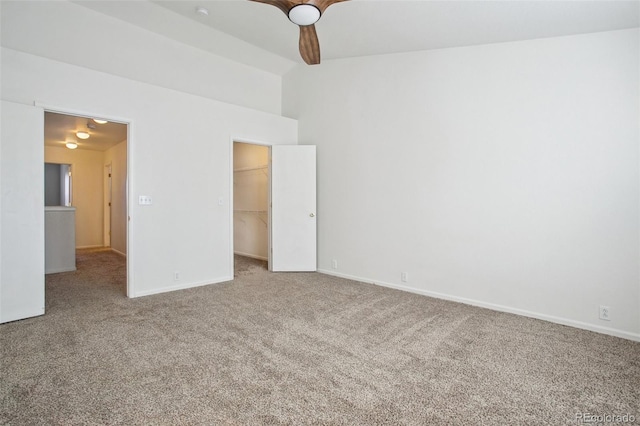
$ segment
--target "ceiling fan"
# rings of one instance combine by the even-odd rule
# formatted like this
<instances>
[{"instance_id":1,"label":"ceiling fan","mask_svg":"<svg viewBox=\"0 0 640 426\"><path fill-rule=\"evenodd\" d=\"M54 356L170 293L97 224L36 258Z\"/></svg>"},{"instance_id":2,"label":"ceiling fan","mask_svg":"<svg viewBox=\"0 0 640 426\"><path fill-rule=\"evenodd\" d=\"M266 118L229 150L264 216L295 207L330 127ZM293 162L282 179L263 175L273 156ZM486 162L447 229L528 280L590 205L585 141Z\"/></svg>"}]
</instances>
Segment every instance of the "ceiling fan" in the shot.
<instances>
[{"instance_id":1,"label":"ceiling fan","mask_svg":"<svg viewBox=\"0 0 640 426\"><path fill-rule=\"evenodd\" d=\"M308 65L320 64L320 52L318 39L314 24L319 20L322 14L330 5L347 0L252 0L250 1L273 5L285 13L291 21L300 27L299 51L303 59Z\"/></svg>"}]
</instances>

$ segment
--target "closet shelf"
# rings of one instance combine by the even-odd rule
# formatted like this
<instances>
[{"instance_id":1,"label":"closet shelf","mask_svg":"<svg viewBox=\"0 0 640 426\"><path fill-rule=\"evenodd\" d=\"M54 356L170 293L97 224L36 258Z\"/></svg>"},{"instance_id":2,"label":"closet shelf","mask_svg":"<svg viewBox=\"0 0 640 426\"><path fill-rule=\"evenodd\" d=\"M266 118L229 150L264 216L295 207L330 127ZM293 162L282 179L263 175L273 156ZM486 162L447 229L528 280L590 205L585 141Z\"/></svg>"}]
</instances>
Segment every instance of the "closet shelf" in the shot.
<instances>
[{"instance_id":1,"label":"closet shelf","mask_svg":"<svg viewBox=\"0 0 640 426\"><path fill-rule=\"evenodd\" d=\"M263 170L268 168L268 165L262 165L260 166L249 167L234 169L233 171L234 173L239 172L244 172L256 170Z\"/></svg>"},{"instance_id":2,"label":"closet shelf","mask_svg":"<svg viewBox=\"0 0 640 426\"><path fill-rule=\"evenodd\" d=\"M268 225L268 223L266 219L261 216L261 214L265 214L269 213L265 210L252 210L234 209L234 213L246 213L257 214L257 218L261 221L266 225ZM241 218L238 219L242 220Z\"/></svg>"}]
</instances>

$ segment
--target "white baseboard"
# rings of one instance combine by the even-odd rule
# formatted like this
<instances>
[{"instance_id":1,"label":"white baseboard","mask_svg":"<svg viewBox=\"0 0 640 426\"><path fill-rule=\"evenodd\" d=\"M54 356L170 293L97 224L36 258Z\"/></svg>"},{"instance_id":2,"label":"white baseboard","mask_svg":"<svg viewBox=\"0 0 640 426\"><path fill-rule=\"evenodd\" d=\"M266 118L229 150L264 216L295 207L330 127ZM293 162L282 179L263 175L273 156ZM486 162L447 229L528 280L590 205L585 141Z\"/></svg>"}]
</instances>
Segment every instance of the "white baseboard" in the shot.
<instances>
[{"instance_id":1,"label":"white baseboard","mask_svg":"<svg viewBox=\"0 0 640 426\"><path fill-rule=\"evenodd\" d=\"M67 272L75 271L78 269L75 267L71 267L67 268L64 268L48 270L45 271L45 274L49 274Z\"/></svg>"},{"instance_id":2,"label":"white baseboard","mask_svg":"<svg viewBox=\"0 0 640 426\"><path fill-rule=\"evenodd\" d=\"M266 257L260 256L246 253L237 251L233 251L235 255L239 255L245 257L247 257L255 259L267 261L269 259Z\"/></svg>"},{"instance_id":3,"label":"white baseboard","mask_svg":"<svg viewBox=\"0 0 640 426\"><path fill-rule=\"evenodd\" d=\"M150 290L145 291L137 292L133 295L128 297L134 298L169 292L180 290L221 283L231 281L234 279L232 275L229 277L224 277L210 281L198 282L187 283Z\"/></svg>"},{"instance_id":4,"label":"white baseboard","mask_svg":"<svg viewBox=\"0 0 640 426\"><path fill-rule=\"evenodd\" d=\"M111 248L111 251L117 254L126 258L127 256L126 254L113 248Z\"/></svg>"},{"instance_id":5,"label":"white baseboard","mask_svg":"<svg viewBox=\"0 0 640 426\"><path fill-rule=\"evenodd\" d=\"M102 245L87 245L85 246L76 246L76 250L81 249L85 249L102 248L108 248Z\"/></svg>"},{"instance_id":6,"label":"white baseboard","mask_svg":"<svg viewBox=\"0 0 640 426\"><path fill-rule=\"evenodd\" d=\"M528 317L577 328L640 342L640 334L591 324L569 319L510 307L466 298L418 289L412 287L383 282L369 278L359 277L341 273L331 270L318 269L317 272L329 275L348 279L364 283L377 285L418 294L439 299L451 301L465 304L518 315Z\"/></svg>"}]
</instances>

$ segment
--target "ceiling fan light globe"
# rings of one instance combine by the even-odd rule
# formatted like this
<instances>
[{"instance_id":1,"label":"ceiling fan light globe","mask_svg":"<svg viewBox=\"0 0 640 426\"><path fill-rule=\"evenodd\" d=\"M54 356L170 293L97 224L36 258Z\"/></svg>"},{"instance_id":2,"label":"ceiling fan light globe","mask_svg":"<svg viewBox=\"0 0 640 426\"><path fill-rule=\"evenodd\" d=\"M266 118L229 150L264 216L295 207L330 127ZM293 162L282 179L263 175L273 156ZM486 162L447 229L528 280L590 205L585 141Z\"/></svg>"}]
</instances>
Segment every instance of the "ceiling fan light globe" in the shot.
<instances>
[{"instance_id":1,"label":"ceiling fan light globe","mask_svg":"<svg viewBox=\"0 0 640 426\"><path fill-rule=\"evenodd\" d=\"M289 11L288 16L291 21L296 24L300 26L306 26L314 24L319 20L321 15L320 10L316 7L312 5L308 4L300 4L295 6Z\"/></svg>"}]
</instances>

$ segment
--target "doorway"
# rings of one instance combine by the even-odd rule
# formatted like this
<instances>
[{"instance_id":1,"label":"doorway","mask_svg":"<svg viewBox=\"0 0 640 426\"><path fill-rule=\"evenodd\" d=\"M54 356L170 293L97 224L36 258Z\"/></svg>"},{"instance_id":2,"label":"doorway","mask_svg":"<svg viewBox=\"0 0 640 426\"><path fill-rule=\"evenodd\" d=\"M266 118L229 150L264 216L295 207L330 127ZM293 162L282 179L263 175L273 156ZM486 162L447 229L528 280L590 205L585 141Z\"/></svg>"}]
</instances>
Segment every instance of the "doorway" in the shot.
<instances>
[{"instance_id":1,"label":"doorway","mask_svg":"<svg viewBox=\"0 0 640 426\"><path fill-rule=\"evenodd\" d=\"M240 142L233 142L233 238L234 256L241 256L264 261L269 268L269 210L269 154L269 146Z\"/></svg>"},{"instance_id":2,"label":"doorway","mask_svg":"<svg viewBox=\"0 0 640 426\"><path fill-rule=\"evenodd\" d=\"M112 194L112 163L105 164L104 173L104 203L103 201L104 214L103 239L105 247L111 247L111 216Z\"/></svg>"},{"instance_id":3,"label":"doorway","mask_svg":"<svg viewBox=\"0 0 640 426\"><path fill-rule=\"evenodd\" d=\"M75 213L73 228L75 232L74 254L84 256L89 253L110 251L123 258L126 266L128 233L127 182L128 124L95 117L45 111L44 116L44 163L69 164L73 172L73 182L69 205ZM127 286L121 290L124 296L128 294L128 277L124 277ZM71 260L75 266L78 258L74 256Z\"/></svg>"},{"instance_id":4,"label":"doorway","mask_svg":"<svg viewBox=\"0 0 640 426\"><path fill-rule=\"evenodd\" d=\"M253 142L241 142L232 140L231 159L232 171L231 186L232 202L231 229L233 234L231 240L231 272L235 269L234 256L239 255L267 261L268 271L281 272L315 271L317 266L316 182L316 147L311 145L264 145Z\"/></svg>"}]
</instances>

